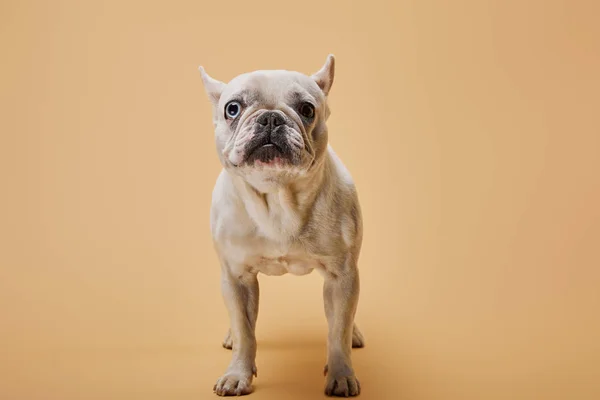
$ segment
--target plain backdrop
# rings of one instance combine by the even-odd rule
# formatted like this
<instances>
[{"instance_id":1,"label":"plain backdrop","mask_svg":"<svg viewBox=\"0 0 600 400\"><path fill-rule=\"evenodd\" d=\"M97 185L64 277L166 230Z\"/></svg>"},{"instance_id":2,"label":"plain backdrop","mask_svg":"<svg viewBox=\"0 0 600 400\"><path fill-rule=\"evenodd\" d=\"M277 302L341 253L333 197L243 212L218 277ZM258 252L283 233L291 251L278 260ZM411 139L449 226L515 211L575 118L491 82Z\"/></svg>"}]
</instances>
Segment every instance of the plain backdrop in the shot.
<instances>
[{"instance_id":1,"label":"plain backdrop","mask_svg":"<svg viewBox=\"0 0 600 400\"><path fill-rule=\"evenodd\" d=\"M289 69L311 74L320 68L329 52L336 55L337 71L331 95L330 141L355 177L364 214L365 234L360 266L362 288L357 318L368 344L353 355L365 399L419 400L514 399L600 399L600 34L598 1L226 1L1 1L0 8L0 398L7 400L136 399L212 399L212 386L229 362L230 352L220 347L229 322L220 293L219 268L211 243L208 218L212 188L220 168L214 145L210 109L197 68L201 64L213 77L227 81L240 73L256 69ZM319 274L261 278L261 303L258 324L258 374L252 399L323 399L326 329Z\"/></svg>"}]
</instances>

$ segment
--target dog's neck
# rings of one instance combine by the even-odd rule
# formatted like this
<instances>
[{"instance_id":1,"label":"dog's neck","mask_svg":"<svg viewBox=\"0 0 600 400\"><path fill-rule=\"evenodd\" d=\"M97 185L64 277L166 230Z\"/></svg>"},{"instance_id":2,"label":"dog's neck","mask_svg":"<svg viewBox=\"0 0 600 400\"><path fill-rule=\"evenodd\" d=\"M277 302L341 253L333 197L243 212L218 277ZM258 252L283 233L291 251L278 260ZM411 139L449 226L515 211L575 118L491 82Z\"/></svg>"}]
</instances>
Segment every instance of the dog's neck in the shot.
<instances>
[{"instance_id":1,"label":"dog's neck","mask_svg":"<svg viewBox=\"0 0 600 400\"><path fill-rule=\"evenodd\" d=\"M309 171L284 184L276 181L257 184L256 179L249 179L238 176L233 176L235 186L244 201L247 212L257 225L266 235L276 237L280 236L289 237L296 236L302 227L325 181L328 177L328 170L331 166L330 154L326 153L317 163L312 165Z\"/></svg>"}]
</instances>

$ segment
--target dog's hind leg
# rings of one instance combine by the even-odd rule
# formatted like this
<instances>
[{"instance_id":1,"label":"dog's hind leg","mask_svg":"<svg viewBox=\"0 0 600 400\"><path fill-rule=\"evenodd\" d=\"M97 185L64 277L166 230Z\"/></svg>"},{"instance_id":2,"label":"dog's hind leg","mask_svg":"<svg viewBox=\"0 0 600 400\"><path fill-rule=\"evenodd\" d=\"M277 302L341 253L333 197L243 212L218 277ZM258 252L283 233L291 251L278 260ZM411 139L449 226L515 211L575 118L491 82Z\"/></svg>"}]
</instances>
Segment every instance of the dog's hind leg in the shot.
<instances>
[{"instance_id":1,"label":"dog's hind leg","mask_svg":"<svg viewBox=\"0 0 600 400\"><path fill-rule=\"evenodd\" d=\"M352 347L355 348L361 348L365 346L365 340L363 335L358 328L356 324L355 323L353 327L352 342Z\"/></svg>"}]
</instances>

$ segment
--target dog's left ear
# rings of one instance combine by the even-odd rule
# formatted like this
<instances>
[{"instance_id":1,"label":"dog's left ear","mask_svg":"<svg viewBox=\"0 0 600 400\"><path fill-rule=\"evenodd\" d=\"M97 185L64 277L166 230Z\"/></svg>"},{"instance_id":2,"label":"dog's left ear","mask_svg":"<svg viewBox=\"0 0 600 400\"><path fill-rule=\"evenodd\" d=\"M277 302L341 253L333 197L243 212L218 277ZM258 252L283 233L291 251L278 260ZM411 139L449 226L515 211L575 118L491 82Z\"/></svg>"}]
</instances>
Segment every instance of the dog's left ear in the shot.
<instances>
[{"instance_id":1,"label":"dog's left ear","mask_svg":"<svg viewBox=\"0 0 600 400\"><path fill-rule=\"evenodd\" d=\"M319 71L312 75L312 77L327 97L330 90L333 83L335 72L335 58L333 54L329 54L327 58L325 63Z\"/></svg>"},{"instance_id":2,"label":"dog's left ear","mask_svg":"<svg viewBox=\"0 0 600 400\"><path fill-rule=\"evenodd\" d=\"M209 76L201 65L199 68L207 95L214 106L217 106L221 95L226 85L226 84Z\"/></svg>"}]
</instances>

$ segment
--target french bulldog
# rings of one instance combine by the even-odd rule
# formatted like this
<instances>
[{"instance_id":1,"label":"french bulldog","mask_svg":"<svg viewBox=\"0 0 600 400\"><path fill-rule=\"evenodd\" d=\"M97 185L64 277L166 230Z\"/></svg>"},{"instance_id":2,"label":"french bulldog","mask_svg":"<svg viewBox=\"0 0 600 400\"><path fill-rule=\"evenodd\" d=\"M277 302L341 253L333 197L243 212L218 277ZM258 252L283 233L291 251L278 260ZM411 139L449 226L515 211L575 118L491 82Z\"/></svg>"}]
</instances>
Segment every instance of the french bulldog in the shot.
<instances>
[{"instance_id":1,"label":"french bulldog","mask_svg":"<svg viewBox=\"0 0 600 400\"><path fill-rule=\"evenodd\" d=\"M364 346L364 338L354 322L359 296L359 273L357 265L362 242L363 222L356 189L350 174L328 142L327 122L330 112L327 101L334 80L335 58L331 53L319 71L311 75L285 70L261 70L239 75L226 84L209 76L203 67L199 67L205 89L211 102L217 154L223 167L213 190L210 218L213 242L221 267L221 288L230 319L230 328L222 346L233 350L230 365L212 388L217 395L245 395L252 392L252 382L257 373L255 360L257 349L255 330L259 305L259 286L257 275L307 274L316 269L324 276L323 298L328 327L325 394L332 396L356 396L362 390L352 365L351 348Z\"/></svg>"}]
</instances>

